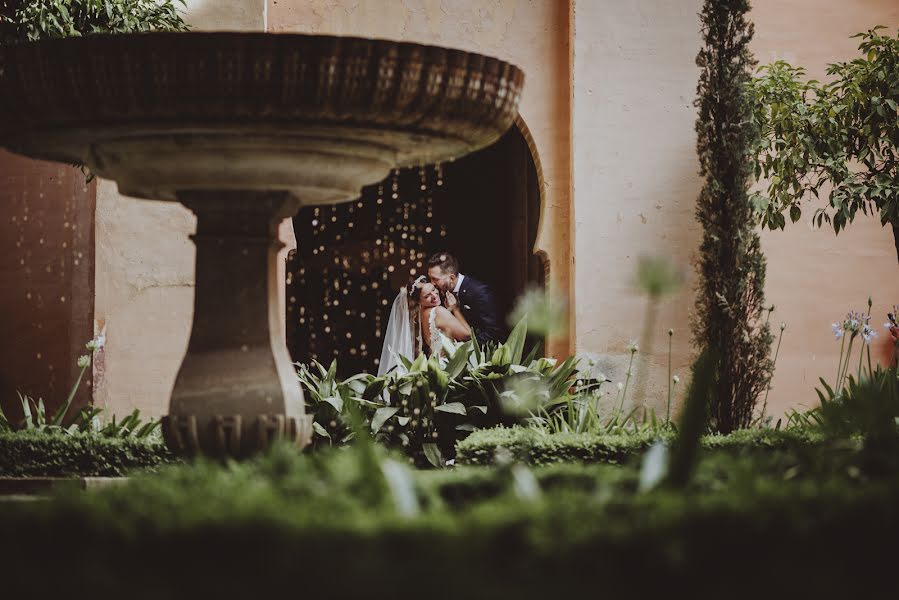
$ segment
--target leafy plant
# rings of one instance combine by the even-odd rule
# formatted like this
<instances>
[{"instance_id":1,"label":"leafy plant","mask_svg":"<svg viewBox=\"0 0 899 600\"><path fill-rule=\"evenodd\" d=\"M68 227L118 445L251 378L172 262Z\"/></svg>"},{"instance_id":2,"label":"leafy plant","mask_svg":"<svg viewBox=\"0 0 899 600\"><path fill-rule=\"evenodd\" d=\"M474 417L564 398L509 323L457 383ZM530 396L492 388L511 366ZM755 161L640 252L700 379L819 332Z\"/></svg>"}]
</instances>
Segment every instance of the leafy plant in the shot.
<instances>
[{"instance_id":1,"label":"leafy plant","mask_svg":"<svg viewBox=\"0 0 899 600\"><path fill-rule=\"evenodd\" d=\"M786 227L785 212L793 223L801 218L803 200L819 196L826 183L830 187L826 207L815 210L812 220L818 227L828 222L837 234L859 214L878 214L883 225L891 223L899 257L899 38L881 32L882 26L854 36L861 39L858 49L861 56L850 61L831 64L827 67L828 83L805 79L805 70L781 60L762 67L749 86L754 102L753 118L760 128L762 135L755 159L755 177L767 179L767 191L753 195L753 201L763 226L773 229Z\"/></svg>"},{"instance_id":2,"label":"leafy plant","mask_svg":"<svg viewBox=\"0 0 899 600\"><path fill-rule=\"evenodd\" d=\"M455 443L476 429L506 421L514 422L543 400L524 390L539 391L554 399L568 394L576 368L576 360L570 358L558 365L551 359L536 357L536 348L524 357L524 345L527 334L527 320L521 320L504 343L481 347L475 339L459 344L447 344L445 358L419 356L414 361L402 357L397 368L380 377L368 374L358 374L342 381L338 379L336 360L327 368L315 362L308 366L298 365L298 377L306 395L309 412L314 414L313 447L350 442L354 436L348 409L358 409L361 420L377 440L391 447L401 448L418 463L443 467L447 458L453 456Z\"/></svg>"},{"instance_id":3,"label":"leafy plant","mask_svg":"<svg viewBox=\"0 0 899 600\"><path fill-rule=\"evenodd\" d=\"M140 411L136 409L118 423L114 414L106 425L101 424L100 416L104 410L90 405L82 408L67 426L63 424L85 373L92 363L92 355L105 344L105 337L101 335L86 344L86 348L90 353L79 357L77 363L80 369L79 373L65 401L50 417L41 397L36 401L30 396L17 392L24 417L17 423L11 423L0 408L0 433L9 433L18 431L66 434L83 433L96 434L105 437L127 437L146 438L155 434L160 422L151 419L145 423L140 417Z\"/></svg>"},{"instance_id":4,"label":"leafy plant","mask_svg":"<svg viewBox=\"0 0 899 600\"><path fill-rule=\"evenodd\" d=\"M752 157L757 145L758 131L752 119L752 100L748 88L753 60L748 47L754 28L747 18L750 3L746 0L705 0L701 15L704 44L697 57L700 74L698 93L697 147L704 184L697 203L696 215L703 229L698 268L701 277L693 323L693 334L697 347L717 349L709 358L714 379L713 392L708 395L711 427L724 433L751 425L756 405L771 378L772 362L769 356L772 337L768 324L761 319L764 306L765 259L754 227L755 217L748 193L752 169Z\"/></svg>"},{"instance_id":5,"label":"leafy plant","mask_svg":"<svg viewBox=\"0 0 899 600\"><path fill-rule=\"evenodd\" d=\"M124 33L158 31L182 31L188 28L178 13L177 4L184 6L184 0L32 0L28 2L0 1L0 47L28 41L103 33Z\"/></svg>"}]
</instances>

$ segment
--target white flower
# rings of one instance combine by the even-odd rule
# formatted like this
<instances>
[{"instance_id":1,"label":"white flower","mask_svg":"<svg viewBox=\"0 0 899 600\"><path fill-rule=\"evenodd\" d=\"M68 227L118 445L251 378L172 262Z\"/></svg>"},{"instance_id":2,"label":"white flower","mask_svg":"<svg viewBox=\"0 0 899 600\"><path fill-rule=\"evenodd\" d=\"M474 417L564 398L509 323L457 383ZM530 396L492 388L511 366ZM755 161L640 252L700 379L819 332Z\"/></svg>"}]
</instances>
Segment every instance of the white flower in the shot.
<instances>
[{"instance_id":1,"label":"white flower","mask_svg":"<svg viewBox=\"0 0 899 600\"><path fill-rule=\"evenodd\" d=\"M844 334L844 331L841 325L837 323L832 323L832 328L836 341L842 338Z\"/></svg>"},{"instance_id":2,"label":"white flower","mask_svg":"<svg viewBox=\"0 0 899 600\"><path fill-rule=\"evenodd\" d=\"M617 388L620 392L622 390L624 386L622 382L618 382L617 384Z\"/></svg>"},{"instance_id":3,"label":"white flower","mask_svg":"<svg viewBox=\"0 0 899 600\"><path fill-rule=\"evenodd\" d=\"M89 355L83 355L78 358L77 363L78 368L85 368L89 366L91 361Z\"/></svg>"},{"instance_id":4,"label":"white flower","mask_svg":"<svg viewBox=\"0 0 899 600\"><path fill-rule=\"evenodd\" d=\"M638 345L636 341L637 340L632 340L628 346L628 351L631 353L636 353L639 349Z\"/></svg>"},{"instance_id":5,"label":"white flower","mask_svg":"<svg viewBox=\"0 0 899 600\"><path fill-rule=\"evenodd\" d=\"M675 374L672 378L674 384L678 384L680 381L680 380L679 376Z\"/></svg>"},{"instance_id":6,"label":"white flower","mask_svg":"<svg viewBox=\"0 0 899 600\"><path fill-rule=\"evenodd\" d=\"M875 330L867 325L865 325L863 329L862 337L863 337L865 343L870 343L871 339L873 339L877 334Z\"/></svg>"},{"instance_id":7,"label":"white flower","mask_svg":"<svg viewBox=\"0 0 899 600\"><path fill-rule=\"evenodd\" d=\"M100 334L95 338L90 341L85 345L87 349L93 352L99 350L105 346L105 334Z\"/></svg>"}]
</instances>

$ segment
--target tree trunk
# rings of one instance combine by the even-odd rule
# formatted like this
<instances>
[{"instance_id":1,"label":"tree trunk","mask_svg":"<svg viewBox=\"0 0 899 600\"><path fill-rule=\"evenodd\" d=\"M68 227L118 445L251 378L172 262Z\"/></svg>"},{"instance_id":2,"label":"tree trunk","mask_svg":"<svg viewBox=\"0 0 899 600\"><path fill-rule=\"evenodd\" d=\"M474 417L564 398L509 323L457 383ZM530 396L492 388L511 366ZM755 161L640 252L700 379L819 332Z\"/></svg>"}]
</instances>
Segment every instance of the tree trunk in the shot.
<instances>
[{"instance_id":1,"label":"tree trunk","mask_svg":"<svg viewBox=\"0 0 899 600\"><path fill-rule=\"evenodd\" d=\"M891 220L890 223L891 224L894 238L894 244L896 249L897 255L897 260L899 260L899 221L895 220Z\"/></svg>"}]
</instances>

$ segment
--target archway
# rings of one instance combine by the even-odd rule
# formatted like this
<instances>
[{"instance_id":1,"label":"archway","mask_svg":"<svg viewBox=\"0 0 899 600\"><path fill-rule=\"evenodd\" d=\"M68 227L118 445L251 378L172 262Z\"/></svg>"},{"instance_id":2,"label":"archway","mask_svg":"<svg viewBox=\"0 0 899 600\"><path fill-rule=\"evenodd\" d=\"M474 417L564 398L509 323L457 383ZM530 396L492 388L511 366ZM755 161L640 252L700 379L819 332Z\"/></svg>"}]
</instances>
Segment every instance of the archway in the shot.
<instances>
[{"instance_id":1,"label":"archway","mask_svg":"<svg viewBox=\"0 0 899 600\"><path fill-rule=\"evenodd\" d=\"M431 253L445 249L459 257L463 272L489 284L495 295L500 314L507 315L517 298L528 286L545 284L544 258L534 253L541 208L539 165L531 150L526 127L520 123L491 146L451 163L398 171L379 184L365 188L358 200L334 206L304 208L293 218L298 247L287 262L287 344L294 362L328 362L337 357L341 374L376 370L383 332L396 291L413 276L424 272L424 264Z\"/></svg>"}]
</instances>

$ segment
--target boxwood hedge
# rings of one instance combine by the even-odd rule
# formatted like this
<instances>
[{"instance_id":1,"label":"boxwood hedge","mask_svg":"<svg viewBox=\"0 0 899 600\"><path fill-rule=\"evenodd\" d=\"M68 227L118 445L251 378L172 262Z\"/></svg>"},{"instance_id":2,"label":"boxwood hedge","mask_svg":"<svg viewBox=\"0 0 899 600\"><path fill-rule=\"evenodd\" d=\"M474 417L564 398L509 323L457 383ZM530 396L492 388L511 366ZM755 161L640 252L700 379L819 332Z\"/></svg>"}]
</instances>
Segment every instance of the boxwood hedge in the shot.
<instances>
[{"instance_id":1,"label":"boxwood hedge","mask_svg":"<svg viewBox=\"0 0 899 600\"><path fill-rule=\"evenodd\" d=\"M160 442L133 438L112 438L80 433L66 435L24 431L0 434L0 476L11 477L121 476L135 469L154 467L175 460Z\"/></svg>"},{"instance_id":2,"label":"boxwood hedge","mask_svg":"<svg viewBox=\"0 0 899 600\"><path fill-rule=\"evenodd\" d=\"M0 514L0 562L11 575L3 584L10 597L88 594L92 597L223 597L306 594L330 598L542 598L589 594L616 597L861 597L893 588L894 545L899 533L899 479L893 476L870 478L834 462L825 475L789 477L780 468L720 452L703 460L690 487L680 490L637 491L637 469L597 465L467 467L448 472L414 472L355 447L329 456L299 456L292 449L278 450L258 461L222 466L206 463L165 468L158 475L137 477L127 484L96 492L64 495L50 501L7 506Z\"/></svg>"},{"instance_id":3,"label":"boxwood hedge","mask_svg":"<svg viewBox=\"0 0 899 600\"><path fill-rule=\"evenodd\" d=\"M572 433L544 434L536 430L524 427L499 428L476 431L456 445L456 463L471 465L486 465L495 463L498 456L536 465L564 462L573 462L619 464L641 454L657 439L674 439L671 432L647 432L612 435L608 434ZM827 441L823 435L811 430L740 430L728 435L709 435L702 439L703 448L735 452L744 452L756 450L789 450L817 446Z\"/></svg>"}]
</instances>

